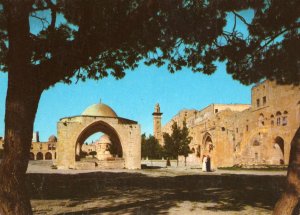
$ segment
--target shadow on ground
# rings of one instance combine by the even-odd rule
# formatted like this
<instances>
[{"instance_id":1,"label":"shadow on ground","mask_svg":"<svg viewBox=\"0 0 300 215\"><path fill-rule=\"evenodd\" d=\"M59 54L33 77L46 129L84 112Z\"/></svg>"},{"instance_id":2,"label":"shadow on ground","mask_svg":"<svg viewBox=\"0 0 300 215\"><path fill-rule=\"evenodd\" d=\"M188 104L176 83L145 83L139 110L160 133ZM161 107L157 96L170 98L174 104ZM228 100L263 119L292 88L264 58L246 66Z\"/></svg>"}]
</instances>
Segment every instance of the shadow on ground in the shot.
<instances>
[{"instance_id":1,"label":"shadow on ground","mask_svg":"<svg viewBox=\"0 0 300 215\"><path fill-rule=\"evenodd\" d=\"M285 176L234 175L196 175L169 177L150 177L142 174L134 173L117 173L98 172L73 175L49 174L28 174L27 186L31 196L32 201L38 205L42 200L48 205L45 211L37 210L36 213L47 214L97 214L101 213L118 214L168 214L169 209L178 207L181 202L189 202L191 212L196 209L198 202L203 203L203 210L211 211L236 212L244 210L245 207L252 207L269 210L272 210L276 201L279 197L283 187ZM58 200L58 206L62 209L57 211L57 205L52 205L53 200Z\"/></svg>"}]
</instances>

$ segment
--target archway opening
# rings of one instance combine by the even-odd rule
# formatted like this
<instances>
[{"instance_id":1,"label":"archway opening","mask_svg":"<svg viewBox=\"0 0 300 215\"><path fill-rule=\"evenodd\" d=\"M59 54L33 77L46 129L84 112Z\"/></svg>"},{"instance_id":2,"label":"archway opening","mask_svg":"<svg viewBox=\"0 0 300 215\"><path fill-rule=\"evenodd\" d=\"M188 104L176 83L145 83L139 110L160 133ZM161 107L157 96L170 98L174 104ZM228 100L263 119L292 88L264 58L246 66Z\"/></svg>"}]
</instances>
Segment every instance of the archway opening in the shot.
<instances>
[{"instance_id":1,"label":"archway opening","mask_svg":"<svg viewBox=\"0 0 300 215\"><path fill-rule=\"evenodd\" d=\"M204 151L207 153L211 153L213 150L213 144L212 139L210 135L208 135L205 137L204 146Z\"/></svg>"},{"instance_id":2,"label":"archway opening","mask_svg":"<svg viewBox=\"0 0 300 215\"><path fill-rule=\"evenodd\" d=\"M277 138L276 136L274 143L275 141L274 146L275 150L279 151L278 152L279 165L280 164L284 164L284 142L283 138L282 138L278 136Z\"/></svg>"},{"instance_id":3,"label":"archway opening","mask_svg":"<svg viewBox=\"0 0 300 215\"><path fill-rule=\"evenodd\" d=\"M29 160L34 160L34 153L30 152L29 156Z\"/></svg>"},{"instance_id":4,"label":"archway opening","mask_svg":"<svg viewBox=\"0 0 300 215\"><path fill-rule=\"evenodd\" d=\"M98 121L87 127L82 131L78 138L76 143L75 156L76 161L80 161L87 160L91 161L104 160L115 160L123 157L123 152L120 140L118 135L114 128L102 121Z\"/></svg>"},{"instance_id":5,"label":"archway opening","mask_svg":"<svg viewBox=\"0 0 300 215\"><path fill-rule=\"evenodd\" d=\"M36 160L43 160L43 153L42 152L38 152L36 156Z\"/></svg>"},{"instance_id":6,"label":"archway opening","mask_svg":"<svg viewBox=\"0 0 300 215\"><path fill-rule=\"evenodd\" d=\"M49 152L48 151L45 155L45 160L52 160L52 154Z\"/></svg>"}]
</instances>

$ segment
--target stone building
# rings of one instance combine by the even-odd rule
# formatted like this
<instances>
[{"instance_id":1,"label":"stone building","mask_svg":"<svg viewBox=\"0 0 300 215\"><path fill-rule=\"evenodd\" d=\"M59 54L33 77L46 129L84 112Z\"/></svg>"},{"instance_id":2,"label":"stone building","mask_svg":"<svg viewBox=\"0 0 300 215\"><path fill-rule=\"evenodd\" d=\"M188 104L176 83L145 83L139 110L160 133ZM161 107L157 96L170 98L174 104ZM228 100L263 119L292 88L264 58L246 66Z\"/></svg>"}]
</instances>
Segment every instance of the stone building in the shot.
<instances>
[{"instance_id":1,"label":"stone building","mask_svg":"<svg viewBox=\"0 0 300 215\"><path fill-rule=\"evenodd\" d=\"M55 165L60 169L80 169L103 168L116 168L141 169L141 134L140 125L135 121L119 117L117 115L113 109L106 105L102 104L95 104L87 108L81 115L62 118L57 124L58 139L53 135L49 137L48 142L39 142L39 132L34 132L33 135L30 153L30 160L53 160ZM85 144L86 139L93 134L100 132L105 134L97 141L91 144ZM4 138L0 137L0 149L3 149Z\"/></svg>"},{"instance_id":2,"label":"stone building","mask_svg":"<svg viewBox=\"0 0 300 215\"><path fill-rule=\"evenodd\" d=\"M182 110L170 121L162 128L162 132L170 133L172 124L175 120L180 126L185 119L192 138L190 146L192 152L187 159L190 165L200 165L203 155L210 155L213 168L220 167L238 165L278 165L287 164L289 159L289 154L291 141L300 125L300 87L287 85L283 86L278 85L274 82L268 80L256 85L252 89L252 101L250 105L244 104L213 104L201 110Z\"/></svg>"},{"instance_id":3,"label":"stone building","mask_svg":"<svg viewBox=\"0 0 300 215\"><path fill-rule=\"evenodd\" d=\"M39 138L39 134L38 132L34 132L33 135L32 142L30 150L29 159L32 160L55 160L56 158L56 147L57 139L54 135L50 136L47 142L40 142ZM0 137L0 149L3 149L4 147L4 138Z\"/></svg>"},{"instance_id":4,"label":"stone building","mask_svg":"<svg viewBox=\"0 0 300 215\"><path fill-rule=\"evenodd\" d=\"M106 168L116 168L139 169L141 168L141 134L140 125L135 121L119 117L117 115L113 109L103 103L91 105L81 115L62 118L57 125L58 132L57 155L56 165L58 169L81 169L101 167ZM113 156L108 155L106 160L85 160L81 158L81 153L85 146L84 145L86 139L97 132L101 132L109 136L110 143L114 149ZM87 147L95 147L94 150L97 150L97 145ZM102 153L107 153L105 149Z\"/></svg>"},{"instance_id":5,"label":"stone building","mask_svg":"<svg viewBox=\"0 0 300 215\"><path fill-rule=\"evenodd\" d=\"M158 103L155 106L154 112L152 113L153 117L153 125L154 131L153 129L154 136L158 141L160 145L163 145L163 139L161 129L161 122L162 114L164 114L160 112L160 107Z\"/></svg>"}]
</instances>

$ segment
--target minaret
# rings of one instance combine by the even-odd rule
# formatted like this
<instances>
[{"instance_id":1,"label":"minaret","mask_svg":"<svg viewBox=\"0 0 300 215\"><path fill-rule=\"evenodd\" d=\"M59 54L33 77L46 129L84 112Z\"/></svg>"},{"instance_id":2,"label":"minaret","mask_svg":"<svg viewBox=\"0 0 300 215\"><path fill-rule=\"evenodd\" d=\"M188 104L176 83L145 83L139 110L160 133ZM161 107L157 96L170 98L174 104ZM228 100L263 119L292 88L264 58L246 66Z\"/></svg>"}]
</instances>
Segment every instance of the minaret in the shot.
<instances>
[{"instance_id":1,"label":"minaret","mask_svg":"<svg viewBox=\"0 0 300 215\"><path fill-rule=\"evenodd\" d=\"M158 103L155 106L155 107L154 111L152 115L153 115L153 132L154 136L158 141L160 145L163 145L162 131L161 128L161 122L162 114L164 114L160 112L160 107Z\"/></svg>"}]
</instances>

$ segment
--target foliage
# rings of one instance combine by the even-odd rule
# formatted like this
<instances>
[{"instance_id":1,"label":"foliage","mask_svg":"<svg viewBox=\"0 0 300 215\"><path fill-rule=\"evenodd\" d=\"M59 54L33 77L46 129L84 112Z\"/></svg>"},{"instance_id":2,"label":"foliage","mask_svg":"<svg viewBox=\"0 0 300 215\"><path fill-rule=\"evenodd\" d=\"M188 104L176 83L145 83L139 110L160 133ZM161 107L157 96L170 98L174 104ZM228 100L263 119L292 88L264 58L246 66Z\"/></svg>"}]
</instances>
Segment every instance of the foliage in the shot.
<instances>
[{"instance_id":1,"label":"foliage","mask_svg":"<svg viewBox=\"0 0 300 215\"><path fill-rule=\"evenodd\" d=\"M188 155L191 151L189 147L189 145L192 139L193 138L189 136L189 131L186 124L186 122L184 119L183 124L183 125L181 129L180 134L181 140L179 146L178 154L183 156L185 157L189 156Z\"/></svg>"},{"instance_id":2,"label":"foliage","mask_svg":"<svg viewBox=\"0 0 300 215\"><path fill-rule=\"evenodd\" d=\"M44 0L37 0L32 2L28 1L21 4L23 11L27 10L31 18L42 23L41 27L37 33L31 33L27 38L30 45L27 50L31 60L31 72L40 82L42 89L46 89L58 82L71 83L72 77L83 81L88 78L95 79L102 79L110 74L117 78L124 77L126 69L133 69L137 67L139 62L143 59L145 64L161 66L166 63L168 70L172 73L185 67L189 67L195 72L213 73L216 68L213 62L219 58L215 53L218 48L214 44L223 33L223 29L226 24L226 12L236 10L261 7L261 3L253 1L248 2L244 1L239 2L213 1L184 0L172 1L138 0L102 1L92 0L88 2L80 0L60 0L56 1ZM8 21L5 9L11 5L6 1L2 1L4 6L0 8L0 64L3 71L8 71L9 56L8 52L9 48Z\"/></svg>"},{"instance_id":3,"label":"foliage","mask_svg":"<svg viewBox=\"0 0 300 215\"><path fill-rule=\"evenodd\" d=\"M164 142L164 148L165 156L169 158L174 158L178 159L179 154L180 155L184 155L182 156L187 157L190 152L190 150L189 145L192 139L189 135L189 131L184 120L183 125L181 129L175 121L172 126L172 132L170 136L167 132L163 134Z\"/></svg>"},{"instance_id":4,"label":"foliage","mask_svg":"<svg viewBox=\"0 0 300 215\"><path fill-rule=\"evenodd\" d=\"M122 151L120 149L119 145L114 142L113 142L109 144L108 145L108 150L112 156L113 154L114 158L115 156L122 157Z\"/></svg>"},{"instance_id":5,"label":"foliage","mask_svg":"<svg viewBox=\"0 0 300 215\"><path fill-rule=\"evenodd\" d=\"M89 151L89 155L90 155L94 158L95 155L97 155L97 152L95 151L91 151L90 153Z\"/></svg>"},{"instance_id":6,"label":"foliage","mask_svg":"<svg viewBox=\"0 0 300 215\"><path fill-rule=\"evenodd\" d=\"M150 159L161 159L163 156L163 152L162 147L159 143L158 141L154 136L150 135L147 138L145 134L142 134L142 157L144 158L148 157Z\"/></svg>"}]
</instances>

